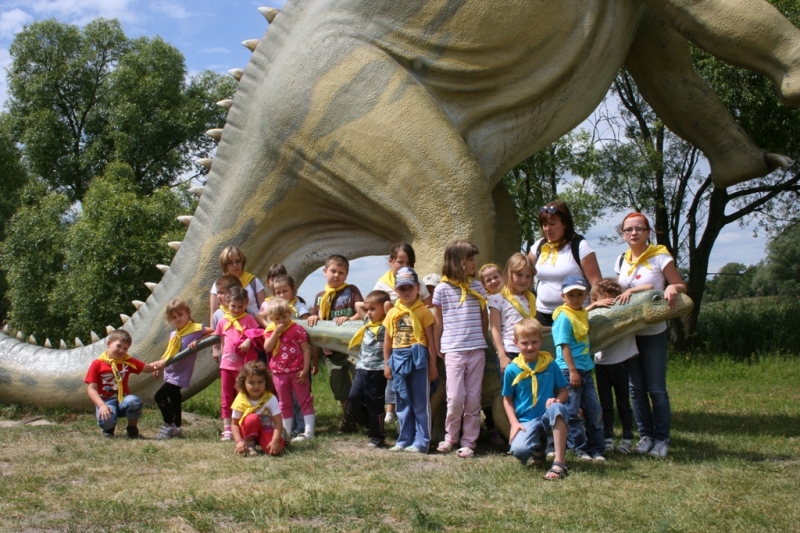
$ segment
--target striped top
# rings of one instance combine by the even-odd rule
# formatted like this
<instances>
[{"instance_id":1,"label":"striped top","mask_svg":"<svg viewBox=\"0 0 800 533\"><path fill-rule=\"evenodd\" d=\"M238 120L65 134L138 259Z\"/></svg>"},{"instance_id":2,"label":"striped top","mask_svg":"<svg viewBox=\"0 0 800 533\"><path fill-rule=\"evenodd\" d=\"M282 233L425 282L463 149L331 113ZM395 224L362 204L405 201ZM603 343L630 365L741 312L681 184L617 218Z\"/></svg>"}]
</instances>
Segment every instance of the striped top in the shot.
<instances>
[{"instance_id":1,"label":"striped top","mask_svg":"<svg viewBox=\"0 0 800 533\"><path fill-rule=\"evenodd\" d=\"M441 308L443 330L439 350L443 353L467 351L487 348L482 322L482 314L479 300L469 293L464 303L459 305L461 297L461 289L445 282L437 285L434 291L432 304ZM481 285L477 280L472 280L469 287L486 297L486 293Z\"/></svg>"}]
</instances>

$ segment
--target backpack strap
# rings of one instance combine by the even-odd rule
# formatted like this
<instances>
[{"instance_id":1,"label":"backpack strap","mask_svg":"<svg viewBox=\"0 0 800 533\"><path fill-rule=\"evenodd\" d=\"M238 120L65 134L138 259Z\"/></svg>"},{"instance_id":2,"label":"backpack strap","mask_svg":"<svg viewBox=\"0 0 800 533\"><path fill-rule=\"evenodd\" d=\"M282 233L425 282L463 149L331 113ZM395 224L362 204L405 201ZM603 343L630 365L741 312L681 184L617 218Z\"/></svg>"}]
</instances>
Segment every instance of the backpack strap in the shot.
<instances>
[{"instance_id":1,"label":"backpack strap","mask_svg":"<svg viewBox=\"0 0 800 533\"><path fill-rule=\"evenodd\" d=\"M625 256L625 252L623 252L618 259L617 264L617 271L621 272L624 259Z\"/></svg>"}]
</instances>

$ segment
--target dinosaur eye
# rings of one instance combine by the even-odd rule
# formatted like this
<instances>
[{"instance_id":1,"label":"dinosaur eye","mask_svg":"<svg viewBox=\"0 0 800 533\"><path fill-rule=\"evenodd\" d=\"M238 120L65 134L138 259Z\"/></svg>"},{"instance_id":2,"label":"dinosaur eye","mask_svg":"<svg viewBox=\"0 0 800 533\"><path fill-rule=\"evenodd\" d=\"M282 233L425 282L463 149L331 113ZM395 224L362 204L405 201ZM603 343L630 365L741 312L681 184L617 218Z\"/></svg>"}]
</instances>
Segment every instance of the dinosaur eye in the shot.
<instances>
[{"instance_id":1,"label":"dinosaur eye","mask_svg":"<svg viewBox=\"0 0 800 533\"><path fill-rule=\"evenodd\" d=\"M658 294L657 294L652 297L652 301L655 302L659 302L663 300L664 299L662 295Z\"/></svg>"}]
</instances>

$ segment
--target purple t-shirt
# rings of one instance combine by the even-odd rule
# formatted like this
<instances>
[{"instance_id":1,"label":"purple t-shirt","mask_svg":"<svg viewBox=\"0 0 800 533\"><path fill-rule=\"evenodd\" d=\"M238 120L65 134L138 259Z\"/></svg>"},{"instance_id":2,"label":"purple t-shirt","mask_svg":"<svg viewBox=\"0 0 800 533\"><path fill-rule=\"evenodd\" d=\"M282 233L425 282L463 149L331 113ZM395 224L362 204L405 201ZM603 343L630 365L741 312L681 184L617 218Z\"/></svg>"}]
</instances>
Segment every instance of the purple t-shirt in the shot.
<instances>
[{"instance_id":1,"label":"purple t-shirt","mask_svg":"<svg viewBox=\"0 0 800 533\"><path fill-rule=\"evenodd\" d=\"M482 323L482 312L479 300L473 295L468 293L464 302L460 303L462 293L461 289L447 282L441 282L434 289L432 304L441 308L442 322L442 333L440 351L445 354L452 352L460 352L487 348L484 329ZM469 287L485 298L486 294L479 281L472 280Z\"/></svg>"},{"instance_id":2,"label":"purple t-shirt","mask_svg":"<svg viewBox=\"0 0 800 533\"><path fill-rule=\"evenodd\" d=\"M163 372L164 382L176 385L182 388L187 388L190 383L197 354L196 353L170 366L164 368ZM202 330L185 336L181 340L181 346L180 351L187 349L190 343L201 338L203 333ZM173 331L170 336L170 340L175 336L176 332Z\"/></svg>"}]
</instances>

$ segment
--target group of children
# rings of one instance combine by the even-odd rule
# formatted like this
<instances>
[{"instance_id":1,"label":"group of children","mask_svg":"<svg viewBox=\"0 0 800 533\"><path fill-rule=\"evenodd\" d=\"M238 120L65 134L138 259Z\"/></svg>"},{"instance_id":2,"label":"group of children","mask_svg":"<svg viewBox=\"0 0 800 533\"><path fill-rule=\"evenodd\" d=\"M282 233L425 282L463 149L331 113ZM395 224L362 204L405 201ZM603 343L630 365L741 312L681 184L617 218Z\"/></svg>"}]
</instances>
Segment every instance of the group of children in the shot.
<instances>
[{"instance_id":1,"label":"group of children","mask_svg":"<svg viewBox=\"0 0 800 533\"><path fill-rule=\"evenodd\" d=\"M496 348L505 410L510 423L509 451L523 463L542 463L550 450L554 461L545 479L560 479L569 474L564 455L568 445L580 459L602 461L613 447L613 407L599 405L592 375L595 362L588 345L588 312L583 306L589 286L581 276L569 276L562 284L563 305L555 311L552 332L556 356L541 350L544 329L535 319L534 266L527 256L517 252L507 262L503 273L497 265L489 264L476 271L477 247L458 239L445 247L442 276L425 276L432 286L423 286L413 266L413 248L403 243L405 262L396 265L397 246L392 250L391 269L376 285L394 290L375 289L363 299L357 287L346 283L350 263L342 255L329 256L322 271L327 283L310 308L297 296L294 281L280 264L270 269L267 283L273 295L265 300L256 316L247 312L249 298L239 276L221 275L214 287L220 305L209 328L193 321L188 304L175 299L166 307L166 320L175 328L162 359L148 365L127 355L132 339L123 329L109 334L106 352L93 362L85 379L104 435L112 438L118 415L128 419L127 435L135 439L142 402L128 391L127 380L131 373L163 371L164 384L154 397L165 421L157 439L181 435L181 388L188 387L196 354L171 364L169 360L182 350L195 347L201 338L214 333L223 339L212 355L220 365L223 441L233 440L238 454L257 455L257 443L266 454L279 455L290 438L296 417L304 429L293 440L314 439L315 413L310 381L317 368L316 351L310 347L306 330L294 321L303 318L311 328L320 320L363 322L349 347L361 346L355 363L348 354L323 350L333 394L343 407L342 432L365 426L371 447L384 447L387 390L394 389L399 436L390 451L427 454L431 446L431 393L438 384L437 358L443 358L446 375L445 438L435 448L443 454L455 450L459 458L473 457L480 430L481 397L488 335ZM622 341L596 358L605 367L603 387L615 389L624 434L617 451L629 453L633 435L627 390L621 395L616 371L631 345ZM621 291L613 280L605 280L592 289L592 306L610 306Z\"/></svg>"}]
</instances>

